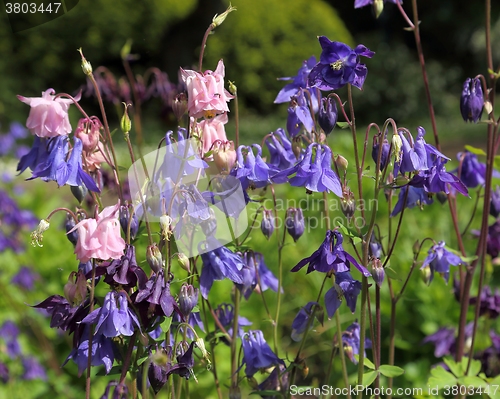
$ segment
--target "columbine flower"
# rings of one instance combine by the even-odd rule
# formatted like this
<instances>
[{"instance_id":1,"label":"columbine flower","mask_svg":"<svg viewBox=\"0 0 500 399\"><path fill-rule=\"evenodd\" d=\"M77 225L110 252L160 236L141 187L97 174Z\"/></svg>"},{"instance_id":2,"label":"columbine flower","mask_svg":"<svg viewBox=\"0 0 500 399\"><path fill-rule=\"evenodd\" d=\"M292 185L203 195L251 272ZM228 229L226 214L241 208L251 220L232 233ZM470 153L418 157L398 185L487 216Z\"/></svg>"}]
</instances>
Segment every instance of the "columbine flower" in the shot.
<instances>
[{"instance_id":1,"label":"columbine flower","mask_svg":"<svg viewBox=\"0 0 500 399\"><path fill-rule=\"evenodd\" d=\"M447 172L445 166L445 161L440 160L429 170L420 171L419 174L414 176L410 182L409 185L424 189L428 193L438 193L442 192L446 194L454 193L456 190L463 195L468 197L468 191L465 185L460 180L460 179L451 173Z\"/></svg>"},{"instance_id":2,"label":"columbine flower","mask_svg":"<svg viewBox=\"0 0 500 399\"><path fill-rule=\"evenodd\" d=\"M0 328L0 334L1 340L3 340L6 346L6 351L8 356L13 359L17 358L21 353L21 349L18 341L19 329L15 323L10 320L6 320Z\"/></svg>"},{"instance_id":3,"label":"columbine flower","mask_svg":"<svg viewBox=\"0 0 500 399\"><path fill-rule=\"evenodd\" d=\"M360 341L360 327L358 323L354 321L342 334L342 341L344 350L349 359L355 364L358 363L354 355L359 355ZM365 337L365 349L371 348L371 340Z\"/></svg>"},{"instance_id":4,"label":"columbine flower","mask_svg":"<svg viewBox=\"0 0 500 399\"><path fill-rule=\"evenodd\" d=\"M291 325L292 331L291 336L292 340L298 342L302 340L302 337L308 325L310 330L313 326L314 321L309 321L313 314L314 309L315 311L314 315L323 326L323 311L321 307L317 302L311 301L301 308L297 314Z\"/></svg>"},{"instance_id":5,"label":"columbine flower","mask_svg":"<svg viewBox=\"0 0 500 399\"><path fill-rule=\"evenodd\" d=\"M291 271L296 272L298 271L307 264L309 264L307 272L317 271L327 273L332 271L336 273L348 272L350 269L351 263L366 277L371 276L370 272L363 266L358 264L358 262L342 248L343 238L340 232L336 230L328 230L325 239L318 250L317 250L309 257L305 258L298 263Z\"/></svg>"},{"instance_id":6,"label":"columbine flower","mask_svg":"<svg viewBox=\"0 0 500 399\"><path fill-rule=\"evenodd\" d=\"M12 278L11 283L15 284L27 290L33 290L34 282L40 279L40 276L36 273L30 268L26 266L22 266L16 275Z\"/></svg>"},{"instance_id":7,"label":"columbine flower","mask_svg":"<svg viewBox=\"0 0 500 399\"><path fill-rule=\"evenodd\" d=\"M479 162L477 155L467 151L457 153L457 157L460 162L458 169L457 168L456 173L464 185L469 188L474 188L485 183L486 167L484 163Z\"/></svg>"},{"instance_id":8,"label":"columbine flower","mask_svg":"<svg viewBox=\"0 0 500 399\"><path fill-rule=\"evenodd\" d=\"M215 71L207 71L203 74L192 70L183 70L181 67L181 77L186 86L188 93L188 112L191 117L197 118L205 116L211 117L224 112L229 112L227 102L234 98L224 87L224 80L225 70L223 61L220 60Z\"/></svg>"},{"instance_id":9,"label":"columbine flower","mask_svg":"<svg viewBox=\"0 0 500 399\"><path fill-rule=\"evenodd\" d=\"M223 280L225 277L238 284L243 284L242 271L244 264L240 256L232 252L224 246L222 246L214 250L201 254L203 265L200 278L200 289L203 297L207 299L210 290L215 280Z\"/></svg>"},{"instance_id":10,"label":"columbine flower","mask_svg":"<svg viewBox=\"0 0 500 399\"><path fill-rule=\"evenodd\" d=\"M222 114L210 119L205 119L198 123L196 128L200 134L202 145L202 151L203 155L213 149L214 143L218 141L223 142L227 142L227 138L225 130L225 125L228 121L227 114Z\"/></svg>"},{"instance_id":11,"label":"columbine flower","mask_svg":"<svg viewBox=\"0 0 500 399\"><path fill-rule=\"evenodd\" d=\"M242 337L243 357L243 362L246 366L245 371L246 376L250 378L260 369L268 368L274 365L284 364L284 362L275 355L265 340L262 331L258 330L251 330Z\"/></svg>"},{"instance_id":12,"label":"columbine flower","mask_svg":"<svg viewBox=\"0 0 500 399\"><path fill-rule=\"evenodd\" d=\"M262 158L262 149L259 144L254 144L251 146L247 146L241 145L237 150L237 167L230 173L240 180L242 188L245 190L249 187L254 188L261 188L265 186L270 182L270 178L278 171L275 167L266 163ZM253 148L257 148L257 155L254 154ZM247 156L243 156L245 152Z\"/></svg>"},{"instance_id":13,"label":"columbine flower","mask_svg":"<svg viewBox=\"0 0 500 399\"><path fill-rule=\"evenodd\" d=\"M370 58L375 54L363 45L358 45L354 50L344 43L330 41L326 36L320 36L319 40L322 50L319 63L311 69L308 79L309 86L315 86L322 90L335 90L340 88L347 84L351 84L361 89L367 74L367 70L366 65L359 63L359 57L362 56Z\"/></svg>"},{"instance_id":14,"label":"columbine flower","mask_svg":"<svg viewBox=\"0 0 500 399\"><path fill-rule=\"evenodd\" d=\"M247 300L253 291L257 286L260 291L265 291L269 288L276 292L278 289L278 280L274 275L267 267L264 262L264 256L260 253L251 251L247 251L241 256L245 265L242 271L242 276L243 284L237 285L244 295Z\"/></svg>"},{"instance_id":15,"label":"columbine flower","mask_svg":"<svg viewBox=\"0 0 500 399\"><path fill-rule=\"evenodd\" d=\"M355 311L357 298L361 290L361 283L358 281L353 279L350 273L348 271L335 274L335 284L325 295L325 305L329 319L333 316L338 308L339 308L343 298L345 297L346 303L353 314Z\"/></svg>"},{"instance_id":16,"label":"columbine flower","mask_svg":"<svg viewBox=\"0 0 500 399\"><path fill-rule=\"evenodd\" d=\"M148 279L146 273L138 266L136 258L135 247L132 245L126 245L125 253L119 259L115 259L109 262L104 262L96 269L96 277L97 277L105 273L104 282L112 286L121 286L124 288L132 288L138 285L140 290L144 287Z\"/></svg>"},{"instance_id":17,"label":"columbine flower","mask_svg":"<svg viewBox=\"0 0 500 399\"><path fill-rule=\"evenodd\" d=\"M428 343L432 343L435 345L435 349L434 354L437 359L443 356L448 355L452 353L452 349L455 345L455 329L453 328L443 327L434 333L426 337L422 342L423 344Z\"/></svg>"},{"instance_id":18,"label":"columbine flower","mask_svg":"<svg viewBox=\"0 0 500 399\"><path fill-rule=\"evenodd\" d=\"M311 115L310 105L302 89L296 96L292 97L288 111L288 115L286 127L288 132L291 137L297 136L303 128L310 134L314 128L314 121Z\"/></svg>"},{"instance_id":19,"label":"columbine flower","mask_svg":"<svg viewBox=\"0 0 500 399\"><path fill-rule=\"evenodd\" d=\"M125 242L120 235L120 225L118 220L119 202L117 205L104 208L101 212L95 219L91 218L84 219L72 228L78 230L79 237L74 251L80 261L84 263L93 258L105 260L110 259L121 259L125 246Z\"/></svg>"},{"instance_id":20,"label":"columbine flower","mask_svg":"<svg viewBox=\"0 0 500 399\"><path fill-rule=\"evenodd\" d=\"M179 308L183 315L186 317L189 315L198 302L198 296L199 290L191 285L189 284L182 284L179 295Z\"/></svg>"},{"instance_id":21,"label":"columbine flower","mask_svg":"<svg viewBox=\"0 0 500 399\"><path fill-rule=\"evenodd\" d=\"M281 89L274 101L275 104L282 103L286 103L290 101L293 96L297 95L300 89L305 89L308 87L307 80L309 74L312 68L316 65L317 61L315 56L311 56L308 60L303 61L302 67L298 70L296 77L285 77L277 79L279 80L293 80L293 82L286 85ZM310 93L313 98L312 100L313 104L318 104L316 90L311 90Z\"/></svg>"},{"instance_id":22,"label":"columbine flower","mask_svg":"<svg viewBox=\"0 0 500 399\"><path fill-rule=\"evenodd\" d=\"M491 190L491 198L489 211L490 215L491 215L497 219L500 214L500 186L497 185L495 190Z\"/></svg>"},{"instance_id":23,"label":"columbine flower","mask_svg":"<svg viewBox=\"0 0 500 399\"><path fill-rule=\"evenodd\" d=\"M48 230L49 226L50 228L50 223L46 220L42 219L39 224L37 228L34 232L31 233L31 243L34 247L35 246L43 247L42 243L43 239L43 233Z\"/></svg>"},{"instance_id":24,"label":"columbine flower","mask_svg":"<svg viewBox=\"0 0 500 399\"><path fill-rule=\"evenodd\" d=\"M22 362L24 370L22 377L25 380L33 380L37 379L46 380L47 376L45 370L36 358L30 356L22 358Z\"/></svg>"},{"instance_id":25,"label":"columbine flower","mask_svg":"<svg viewBox=\"0 0 500 399\"><path fill-rule=\"evenodd\" d=\"M148 319L152 315L170 317L174 311L178 311L177 305L170 291L170 283L165 281L164 272L162 268L158 273L154 273L147 282L145 286L138 291L132 298L135 296L135 304L140 314L143 321Z\"/></svg>"},{"instance_id":26,"label":"columbine flower","mask_svg":"<svg viewBox=\"0 0 500 399\"><path fill-rule=\"evenodd\" d=\"M500 315L500 290L496 289L494 294L489 286L484 286L481 292L479 297L480 305L480 315L487 315L488 318L495 319ZM476 297L472 297L474 298L470 298L469 305L475 305L479 299Z\"/></svg>"},{"instance_id":27,"label":"columbine flower","mask_svg":"<svg viewBox=\"0 0 500 399\"><path fill-rule=\"evenodd\" d=\"M288 208L286 213L285 226L288 234L293 238L295 243L301 237L304 232L305 228L304 219L303 213L301 208Z\"/></svg>"},{"instance_id":28,"label":"columbine flower","mask_svg":"<svg viewBox=\"0 0 500 399\"><path fill-rule=\"evenodd\" d=\"M354 7L355 9L363 7L370 5L372 5L375 3L382 1L382 0L355 0ZM383 0L384 3L385 2L391 2L395 4L399 1L397 0Z\"/></svg>"},{"instance_id":29,"label":"columbine flower","mask_svg":"<svg viewBox=\"0 0 500 399\"><path fill-rule=\"evenodd\" d=\"M412 208L416 206L423 208L423 204L429 205L433 203L432 197L422 188L418 188L413 186L408 185L403 187L402 187L399 193L398 200L391 214L391 217L396 215L404 209L402 208ZM405 193L408 191L408 194Z\"/></svg>"},{"instance_id":30,"label":"columbine flower","mask_svg":"<svg viewBox=\"0 0 500 399\"><path fill-rule=\"evenodd\" d=\"M290 140L283 129L280 128L273 132L267 137L265 142L268 148L270 155L270 159L269 164L275 167L279 170L283 170L292 167L296 163L297 159L293 151L292 144Z\"/></svg>"},{"instance_id":31,"label":"columbine flower","mask_svg":"<svg viewBox=\"0 0 500 399\"><path fill-rule=\"evenodd\" d=\"M93 311L82 320L82 323L86 324L97 323L94 335L103 335L109 338L116 337L121 335L130 336L134 333L134 325L140 329L140 326L137 318L133 312L128 307L128 302L125 292L116 293L113 291L106 294L102 307Z\"/></svg>"},{"instance_id":32,"label":"columbine flower","mask_svg":"<svg viewBox=\"0 0 500 399\"><path fill-rule=\"evenodd\" d=\"M275 227L275 221L273 212L274 211L265 209L263 212L261 224L261 230L264 235L268 240L274 231Z\"/></svg>"},{"instance_id":33,"label":"columbine flower","mask_svg":"<svg viewBox=\"0 0 500 399\"><path fill-rule=\"evenodd\" d=\"M484 101L483 92L481 82L479 78L467 78L464 83L460 103L460 110L464 121L477 123L481 117L483 109Z\"/></svg>"},{"instance_id":34,"label":"columbine flower","mask_svg":"<svg viewBox=\"0 0 500 399\"><path fill-rule=\"evenodd\" d=\"M318 122L320 126L323 130L326 135L329 135L335 127L338 118L338 114L336 102L335 98L329 97L327 98L322 98L318 116Z\"/></svg>"},{"instance_id":35,"label":"columbine flower","mask_svg":"<svg viewBox=\"0 0 500 399\"><path fill-rule=\"evenodd\" d=\"M431 247L428 252L428 255L424 261L421 268L422 269L428 266L430 267L431 273L429 284L432 282L433 278L435 272L442 274L447 284L448 283L449 277L449 273L450 265L458 266L462 261L460 257L447 250L445 247L445 243L442 241L437 244Z\"/></svg>"},{"instance_id":36,"label":"columbine flower","mask_svg":"<svg viewBox=\"0 0 500 399\"><path fill-rule=\"evenodd\" d=\"M213 311L219 320L220 324L225 328L227 332L231 337L233 336L234 316L234 310L233 305L226 303L222 303ZM242 316L238 316L238 330L235 335L240 338L243 337L244 333L243 327L249 326L253 323L246 318ZM223 339L224 342L227 343L227 341Z\"/></svg>"},{"instance_id":37,"label":"columbine flower","mask_svg":"<svg viewBox=\"0 0 500 399\"><path fill-rule=\"evenodd\" d=\"M39 137L49 137L64 136L68 134L72 131L68 116L68 110L73 101L69 99L55 98L55 89L49 89L42 93L42 97L38 97L28 98L18 95L18 99L31 107L30 113L26 123L27 128L35 135ZM79 95L75 100L79 101Z\"/></svg>"},{"instance_id":38,"label":"columbine flower","mask_svg":"<svg viewBox=\"0 0 500 399\"><path fill-rule=\"evenodd\" d=\"M314 143L308 146L303 159L294 166L278 173L271 178L277 183L284 183L289 177L289 182L292 186L305 187L308 192L318 192L331 191L339 197L343 196L341 184L339 179L335 173L331 170L332 154L330 148L327 146Z\"/></svg>"}]
</instances>

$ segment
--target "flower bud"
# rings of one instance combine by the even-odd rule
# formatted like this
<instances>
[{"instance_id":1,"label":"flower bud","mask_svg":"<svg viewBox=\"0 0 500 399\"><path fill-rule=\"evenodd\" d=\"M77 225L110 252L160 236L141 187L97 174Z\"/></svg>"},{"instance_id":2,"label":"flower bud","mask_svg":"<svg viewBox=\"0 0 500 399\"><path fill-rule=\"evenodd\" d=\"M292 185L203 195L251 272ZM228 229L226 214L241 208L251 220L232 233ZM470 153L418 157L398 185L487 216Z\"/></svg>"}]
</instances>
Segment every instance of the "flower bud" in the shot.
<instances>
[{"instance_id":1,"label":"flower bud","mask_svg":"<svg viewBox=\"0 0 500 399\"><path fill-rule=\"evenodd\" d=\"M303 213L301 208L288 208L286 213L285 226L288 233L294 240L295 242L301 237L304 232L305 228L304 218Z\"/></svg>"},{"instance_id":2,"label":"flower bud","mask_svg":"<svg viewBox=\"0 0 500 399\"><path fill-rule=\"evenodd\" d=\"M375 18L378 18L382 12L384 8L384 0L374 0L373 4L373 8L375 16Z\"/></svg>"},{"instance_id":3,"label":"flower bud","mask_svg":"<svg viewBox=\"0 0 500 399\"><path fill-rule=\"evenodd\" d=\"M480 120L483 110L484 103L484 99L482 87L480 79L476 78L472 79L468 77L464 83L460 103L460 110L463 118L465 122L471 122L476 123Z\"/></svg>"},{"instance_id":4,"label":"flower bud","mask_svg":"<svg viewBox=\"0 0 500 399\"><path fill-rule=\"evenodd\" d=\"M394 134L392 137L392 143L393 153L395 156L396 163L401 161L402 153L402 147L403 145L402 140L399 134Z\"/></svg>"},{"instance_id":5,"label":"flower bud","mask_svg":"<svg viewBox=\"0 0 500 399\"><path fill-rule=\"evenodd\" d=\"M183 315L187 318L191 312L198 302L198 296L199 290L191 285L189 284L183 284L180 290L179 297L179 307Z\"/></svg>"},{"instance_id":6,"label":"flower bud","mask_svg":"<svg viewBox=\"0 0 500 399\"><path fill-rule=\"evenodd\" d=\"M172 110L178 121L182 119L183 116L187 113L188 107L188 103L187 98L185 93L179 93L175 98L172 104Z\"/></svg>"},{"instance_id":7,"label":"flower bud","mask_svg":"<svg viewBox=\"0 0 500 399\"><path fill-rule=\"evenodd\" d=\"M81 66L83 71L85 75L89 76L92 75L93 70L91 65L90 62L87 61L84 56L81 48L80 47L77 51L81 54L82 61Z\"/></svg>"},{"instance_id":8,"label":"flower bud","mask_svg":"<svg viewBox=\"0 0 500 399\"><path fill-rule=\"evenodd\" d=\"M347 170L348 166L348 161L343 156L339 155L338 154L335 158L335 164L339 172L343 172L345 174Z\"/></svg>"},{"instance_id":9,"label":"flower bud","mask_svg":"<svg viewBox=\"0 0 500 399\"><path fill-rule=\"evenodd\" d=\"M335 98L331 97L321 98L321 103L319 109L318 118L318 122L320 126L323 130L326 135L328 135L332 132L335 127L338 117L338 113Z\"/></svg>"},{"instance_id":10,"label":"flower bud","mask_svg":"<svg viewBox=\"0 0 500 399\"><path fill-rule=\"evenodd\" d=\"M354 198L354 195L349 188L345 188L347 189L344 189L343 196L340 200L341 209L344 215L347 217L348 221L350 221L354 214L356 209L356 202Z\"/></svg>"},{"instance_id":11,"label":"flower bud","mask_svg":"<svg viewBox=\"0 0 500 399\"><path fill-rule=\"evenodd\" d=\"M87 281L83 272L80 269L77 273L73 272L69 275L68 280L64 287L64 296L73 307L80 305L85 299L87 295Z\"/></svg>"},{"instance_id":12,"label":"flower bud","mask_svg":"<svg viewBox=\"0 0 500 399\"><path fill-rule=\"evenodd\" d=\"M228 82L229 88L229 92L235 96L237 95L237 86L233 83L235 82L229 81Z\"/></svg>"},{"instance_id":13,"label":"flower bud","mask_svg":"<svg viewBox=\"0 0 500 399\"><path fill-rule=\"evenodd\" d=\"M69 232L73 229L76 224L74 218L68 213L66 216L65 229L67 234L66 235L68 239L72 244L76 246L78 239L78 230L73 230L70 234Z\"/></svg>"},{"instance_id":14,"label":"flower bud","mask_svg":"<svg viewBox=\"0 0 500 399\"><path fill-rule=\"evenodd\" d=\"M380 260L381 259L375 259L373 260L372 267L372 275L373 279L379 288L381 287L385 277L385 271Z\"/></svg>"},{"instance_id":15,"label":"flower bud","mask_svg":"<svg viewBox=\"0 0 500 399\"><path fill-rule=\"evenodd\" d=\"M163 258L161 252L157 246L158 245L154 244L147 247L146 258L149 265L154 272L157 273L163 268Z\"/></svg>"},{"instance_id":16,"label":"flower bud","mask_svg":"<svg viewBox=\"0 0 500 399\"><path fill-rule=\"evenodd\" d=\"M218 15L217 14L213 17L212 24L213 28L215 28L221 25L224 21L229 13L236 10L236 7L231 6L231 3L226 10L222 14Z\"/></svg>"},{"instance_id":17,"label":"flower bud","mask_svg":"<svg viewBox=\"0 0 500 399\"><path fill-rule=\"evenodd\" d=\"M432 280L432 272L430 268L430 266L427 266L421 269L421 273L422 279L426 285L429 285Z\"/></svg>"},{"instance_id":18,"label":"flower bud","mask_svg":"<svg viewBox=\"0 0 500 399\"><path fill-rule=\"evenodd\" d=\"M213 158L216 165L220 173L224 174L228 174L232 169L236 162L237 155L235 150L233 141L229 141L224 143L220 142L213 145Z\"/></svg>"},{"instance_id":19,"label":"flower bud","mask_svg":"<svg viewBox=\"0 0 500 399\"><path fill-rule=\"evenodd\" d=\"M49 229L50 225L50 224L48 220L46 220L42 219L39 224L37 228L34 232L31 233L31 244L32 246L36 246L43 247L42 240L43 242L43 233Z\"/></svg>"},{"instance_id":20,"label":"flower bud","mask_svg":"<svg viewBox=\"0 0 500 399\"><path fill-rule=\"evenodd\" d=\"M134 211L132 215L132 219L130 219L130 210L131 204L121 205L120 207L119 218L120 224L125 236L127 236L129 223L130 223L130 239L134 240L138 232L139 226L139 222L137 216Z\"/></svg>"},{"instance_id":21,"label":"flower bud","mask_svg":"<svg viewBox=\"0 0 500 399\"><path fill-rule=\"evenodd\" d=\"M491 197L490 204L489 213L497 219L500 214L500 186L497 185L495 190L493 191L492 189L491 193Z\"/></svg>"},{"instance_id":22,"label":"flower bud","mask_svg":"<svg viewBox=\"0 0 500 399\"><path fill-rule=\"evenodd\" d=\"M372 234L371 239L369 245L369 256L376 259L380 259L382 256L382 247L380 243L375 238L374 234Z\"/></svg>"},{"instance_id":23,"label":"flower bud","mask_svg":"<svg viewBox=\"0 0 500 399\"><path fill-rule=\"evenodd\" d=\"M172 221L171 217L165 214L160 217L160 219L161 235L164 240L168 241L171 233L170 228Z\"/></svg>"},{"instance_id":24,"label":"flower bud","mask_svg":"<svg viewBox=\"0 0 500 399\"><path fill-rule=\"evenodd\" d=\"M130 132L132 126L130 118L128 114L128 107L132 106L129 104L123 103L124 105L124 113L121 119L120 125L122 132L126 134Z\"/></svg>"},{"instance_id":25,"label":"flower bud","mask_svg":"<svg viewBox=\"0 0 500 399\"><path fill-rule=\"evenodd\" d=\"M189 258L183 253L177 253L177 261L179 266L183 269L189 273L190 273L190 265Z\"/></svg>"},{"instance_id":26,"label":"flower bud","mask_svg":"<svg viewBox=\"0 0 500 399\"><path fill-rule=\"evenodd\" d=\"M380 167L380 171L384 170L389 160L389 153L390 145L388 142L387 138L384 138L381 148L382 154L381 153ZM372 154L372 158L376 165L377 164L380 152L379 138L378 136L374 136L373 141Z\"/></svg>"},{"instance_id":27,"label":"flower bud","mask_svg":"<svg viewBox=\"0 0 500 399\"><path fill-rule=\"evenodd\" d=\"M261 230L264 235L268 240L273 233L275 228L275 221L274 216L272 211L267 209L263 211L263 214L261 224Z\"/></svg>"},{"instance_id":28,"label":"flower bud","mask_svg":"<svg viewBox=\"0 0 500 399\"><path fill-rule=\"evenodd\" d=\"M88 189L83 185L79 186L70 186L70 188L71 192L77 201L81 204L83 201L88 192Z\"/></svg>"},{"instance_id":29,"label":"flower bud","mask_svg":"<svg viewBox=\"0 0 500 399\"><path fill-rule=\"evenodd\" d=\"M420 244L419 240L416 240L412 248L414 256L415 255L419 254L421 248L421 244Z\"/></svg>"}]
</instances>

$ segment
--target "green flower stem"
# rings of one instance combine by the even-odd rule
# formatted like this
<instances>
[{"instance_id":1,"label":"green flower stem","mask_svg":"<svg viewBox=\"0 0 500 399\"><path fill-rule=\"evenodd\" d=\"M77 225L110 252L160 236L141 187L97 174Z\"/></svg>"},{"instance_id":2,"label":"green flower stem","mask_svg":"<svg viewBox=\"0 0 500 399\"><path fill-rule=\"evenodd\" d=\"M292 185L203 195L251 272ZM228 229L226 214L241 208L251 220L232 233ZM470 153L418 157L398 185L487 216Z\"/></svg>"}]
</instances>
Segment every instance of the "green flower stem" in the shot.
<instances>
[{"instance_id":1,"label":"green flower stem","mask_svg":"<svg viewBox=\"0 0 500 399\"><path fill-rule=\"evenodd\" d=\"M234 299L233 322L233 333L231 342L230 346L231 358L231 388L238 388L238 373L237 350L236 346L237 342L238 326L238 322L240 306L240 294L239 290L235 287L234 292Z\"/></svg>"},{"instance_id":2,"label":"green flower stem","mask_svg":"<svg viewBox=\"0 0 500 399\"><path fill-rule=\"evenodd\" d=\"M133 109L134 113L134 126L136 134L137 134L136 139L137 148L139 153L139 157L142 158L143 137L142 133L141 112L141 101L137 91L137 87L135 78L129 63L126 56L122 58L124 68L131 87L132 93L134 100L134 105Z\"/></svg>"},{"instance_id":3,"label":"green flower stem","mask_svg":"<svg viewBox=\"0 0 500 399\"><path fill-rule=\"evenodd\" d=\"M91 389L91 378L92 348L92 344L94 329L92 325L89 326L88 357L86 377L86 399L90 399ZM89 314L92 313L94 306L95 280L96 276L96 267L95 260L92 260L92 274L90 290L90 303Z\"/></svg>"}]
</instances>

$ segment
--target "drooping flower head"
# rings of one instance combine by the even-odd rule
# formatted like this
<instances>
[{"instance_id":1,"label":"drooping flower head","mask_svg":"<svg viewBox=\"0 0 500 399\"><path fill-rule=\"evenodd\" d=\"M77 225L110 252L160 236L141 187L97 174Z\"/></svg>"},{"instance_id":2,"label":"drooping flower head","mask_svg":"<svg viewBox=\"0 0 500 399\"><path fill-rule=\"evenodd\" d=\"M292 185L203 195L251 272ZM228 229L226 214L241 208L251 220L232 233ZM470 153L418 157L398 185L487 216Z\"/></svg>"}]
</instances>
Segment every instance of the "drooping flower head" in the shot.
<instances>
[{"instance_id":1,"label":"drooping flower head","mask_svg":"<svg viewBox=\"0 0 500 399\"><path fill-rule=\"evenodd\" d=\"M223 61L220 60L215 71L206 70L204 74L191 70L185 70L181 68L181 77L186 86L188 94L188 112L191 117L197 118L206 116L211 117L224 112L230 112L227 103L234 98L224 87L224 81L225 69Z\"/></svg>"},{"instance_id":2,"label":"drooping flower head","mask_svg":"<svg viewBox=\"0 0 500 399\"><path fill-rule=\"evenodd\" d=\"M309 102L304 93L304 90L300 90L298 94L292 97L288 111L287 123L286 127L288 132L291 137L295 137L304 129L310 134L314 128L314 121L311 115L311 108Z\"/></svg>"},{"instance_id":3,"label":"drooping flower head","mask_svg":"<svg viewBox=\"0 0 500 399\"><path fill-rule=\"evenodd\" d=\"M118 218L119 206L119 202L117 205L104 208L96 218L87 218L78 223L73 229L77 229L79 235L77 243L75 247L75 253L80 261L84 263L88 262L92 258L105 260L112 259L121 259L125 246L125 242L120 235L120 226Z\"/></svg>"},{"instance_id":4,"label":"drooping flower head","mask_svg":"<svg viewBox=\"0 0 500 399\"><path fill-rule=\"evenodd\" d=\"M469 188L474 188L485 183L486 169L486 164L479 162L477 155L468 151L467 151L457 153L457 157L460 162L460 164L456 172L458 176L464 185Z\"/></svg>"},{"instance_id":5,"label":"drooping flower head","mask_svg":"<svg viewBox=\"0 0 500 399\"><path fill-rule=\"evenodd\" d=\"M308 87L307 80L309 74L312 68L316 65L317 61L315 56L311 56L308 60L303 61L301 68L298 71L296 77L287 77L279 78L279 80L294 80L290 83L289 83L282 88L274 101L276 104L289 102L293 96L297 95L300 89L305 89ZM311 96L316 96L316 90L310 90ZM312 102L317 104L317 100Z\"/></svg>"},{"instance_id":6,"label":"drooping flower head","mask_svg":"<svg viewBox=\"0 0 500 399\"><path fill-rule=\"evenodd\" d=\"M285 223L285 227L288 234L293 238L295 243L303 235L305 228L305 223L302 208L288 208L286 214Z\"/></svg>"},{"instance_id":7,"label":"drooping flower head","mask_svg":"<svg viewBox=\"0 0 500 399\"><path fill-rule=\"evenodd\" d=\"M315 316L322 325L323 323L323 318L324 314L322 308L317 302L311 301L304 306L300 309L292 323L292 330L291 337L293 341L300 342L302 339L302 337L307 327L312 328L314 321L309 319L313 316L313 311Z\"/></svg>"},{"instance_id":8,"label":"drooping flower head","mask_svg":"<svg viewBox=\"0 0 500 399\"><path fill-rule=\"evenodd\" d=\"M353 322L342 334L342 341L344 350L349 359L355 364L358 363L354 355L359 355L360 343L360 327L358 322ZM370 339L365 338L365 349L371 348L372 344Z\"/></svg>"},{"instance_id":9,"label":"drooping flower head","mask_svg":"<svg viewBox=\"0 0 500 399\"><path fill-rule=\"evenodd\" d=\"M411 185L403 186L399 192L398 200L391 214L391 218L399 213L405 208L412 208L418 206L422 209L424 204L429 205L433 203L432 197L422 188L418 188Z\"/></svg>"},{"instance_id":10,"label":"drooping flower head","mask_svg":"<svg viewBox=\"0 0 500 399\"><path fill-rule=\"evenodd\" d=\"M428 251L428 255L424 261L421 268L422 269L429 266L431 271L431 275L428 283L432 282L433 278L435 272L442 274L443 277L448 284L449 276L450 265L456 266L463 262L460 257L454 254L445 248L445 242L442 241L437 244L432 246Z\"/></svg>"},{"instance_id":11,"label":"drooping flower head","mask_svg":"<svg viewBox=\"0 0 500 399\"><path fill-rule=\"evenodd\" d=\"M72 128L69 121L68 110L73 101L69 99L55 98L55 90L51 88L42 93L42 97L36 97L28 98L18 95L18 99L31 107L30 113L26 123L27 128L35 135L39 137L48 137L65 136L72 132ZM75 100L79 101L79 95Z\"/></svg>"},{"instance_id":12,"label":"drooping flower head","mask_svg":"<svg viewBox=\"0 0 500 399\"><path fill-rule=\"evenodd\" d=\"M361 89L366 78L367 74L367 70L366 65L360 63L360 56L371 58L375 53L371 51L363 45L358 45L354 50L344 43L330 41L326 36L320 36L319 40L322 50L319 63L313 67L309 75L308 80L309 85L317 87L322 90L335 90L341 88L347 84L351 84Z\"/></svg>"},{"instance_id":13,"label":"drooping flower head","mask_svg":"<svg viewBox=\"0 0 500 399\"><path fill-rule=\"evenodd\" d=\"M250 378L260 369L268 368L274 365L284 364L284 362L275 355L265 340L262 331L258 330L251 330L242 337L243 357L243 362L246 366L245 371L246 376Z\"/></svg>"},{"instance_id":14,"label":"drooping flower head","mask_svg":"<svg viewBox=\"0 0 500 399\"><path fill-rule=\"evenodd\" d=\"M464 83L460 103L460 110L464 121L469 122L477 123L481 117L483 109L484 101L483 92L481 82L479 78L467 78Z\"/></svg>"},{"instance_id":15,"label":"drooping flower head","mask_svg":"<svg viewBox=\"0 0 500 399\"><path fill-rule=\"evenodd\" d=\"M338 308L339 308L343 298L345 298L347 306L348 306L353 314L355 311L357 298L361 290L362 284L358 281L353 279L350 273L348 271L344 272L335 273L335 282L334 287L330 288L325 295L325 305L329 319L333 316Z\"/></svg>"}]
</instances>

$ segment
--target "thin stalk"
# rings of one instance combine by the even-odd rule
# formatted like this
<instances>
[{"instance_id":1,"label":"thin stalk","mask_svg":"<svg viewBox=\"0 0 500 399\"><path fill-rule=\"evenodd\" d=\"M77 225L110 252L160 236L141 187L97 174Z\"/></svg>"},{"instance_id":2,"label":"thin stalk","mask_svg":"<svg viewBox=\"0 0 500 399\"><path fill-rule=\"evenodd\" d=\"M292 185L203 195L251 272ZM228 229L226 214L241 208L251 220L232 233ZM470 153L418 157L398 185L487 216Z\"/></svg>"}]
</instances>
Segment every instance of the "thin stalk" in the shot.
<instances>
[{"instance_id":1,"label":"thin stalk","mask_svg":"<svg viewBox=\"0 0 500 399\"><path fill-rule=\"evenodd\" d=\"M86 382L86 399L90 399L91 387L91 375L92 353L92 346L93 334L94 330L92 325L90 325L89 328L88 355L87 353L88 359L87 363ZM90 292L90 305L89 314L93 312L94 296L95 286L96 268L95 259L92 262L92 274Z\"/></svg>"},{"instance_id":2,"label":"thin stalk","mask_svg":"<svg viewBox=\"0 0 500 399\"><path fill-rule=\"evenodd\" d=\"M231 388L238 388L238 373L237 350L236 346L237 340L239 315L240 303L240 294L239 290L235 287L234 294L234 299L233 322L233 333L232 340L230 345L231 361Z\"/></svg>"}]
</instances>

